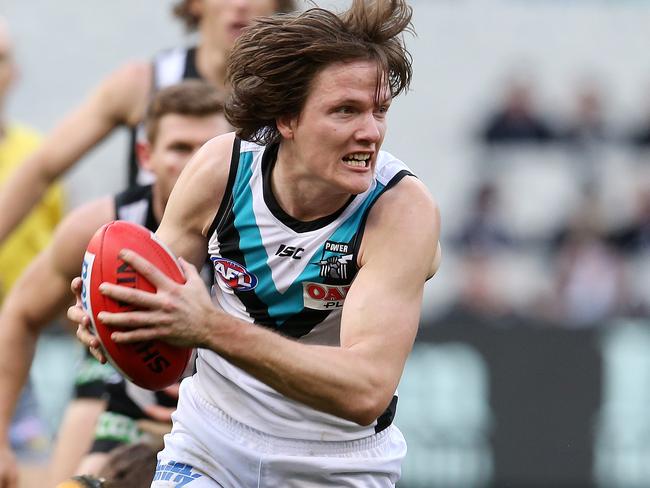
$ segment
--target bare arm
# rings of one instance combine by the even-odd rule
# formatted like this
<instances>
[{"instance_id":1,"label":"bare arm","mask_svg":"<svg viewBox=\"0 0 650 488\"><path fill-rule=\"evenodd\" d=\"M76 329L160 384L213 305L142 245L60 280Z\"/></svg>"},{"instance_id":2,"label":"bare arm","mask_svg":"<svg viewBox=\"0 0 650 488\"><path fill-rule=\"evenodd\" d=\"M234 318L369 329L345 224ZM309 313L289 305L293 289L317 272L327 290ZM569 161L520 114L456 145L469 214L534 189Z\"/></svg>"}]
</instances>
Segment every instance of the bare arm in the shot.
<instances>
[{"instance_id":1,"label":"bare arm","mask_svg":"<svg viewBox=\"0 0 650 488\"><path fill-rule=\"evenodd\" d=\"M417 331L424 283L436 261L439 220L437 208L419 182L407 178L379 200L369 218L361 256L361 268L347 296L343 310L340 347L304 345L258 327L242 327L233 320L225 327L216 326L208 346L285 395L313 407L362 424L372 423L387 407L395 391ZM224 322L221 318L214 317L213 323Z\"/></svg>"},{"instance_id":2,"label":"bare arm","mask_svg":"<svg viewBox=\"0 0 650 488\"><path fill-rule=\"evenodd\" d=\"M362 267L348 294L343 312L340 347L305 345L263 328L245 323L213 307L209 297L202 289L196 270L185 264L188 281L185 285L176 285L137 255L128 252L124 257L149 279L159 291L155 294L108 285L105 292L114 298L129 301L151 311L104 315L102 321L116 325L137 328L131 331L113 333L114 340L123 342L160 338L174 343L211 349L287 396L323 411L363 424L370 424L384 411L394 393L417 330L424 282L435 270L439 227L439 216L435 205L419 182L408 177L382 197L374 207L369 218L361 256ZM198 237L200 225L187 223L195 211L201 212L203 196L179 197L192 189L182 177L170 201L171 208L175 207L174 196L183 198L190 208L180 205L172 212L166 213L158 233L175 251L186 256L188 249L178 245L186 232ZM399 256L399 266L394 266L395 256Z\"/></svg>"},{"instance_id":3,"label":"bare arm","mask_svg":"<svg viewBox=\"0 0 650 488\"><path fill-rule=\"evenodd\" d=\"M100 84L82 104L64 118L51 132L37 151L22 164L0 189L0 207L3 211L0 215L0 243L6 239L44 194L48 186L59 177L118 125L122 124L135 125L143 116L150 84L151 69L148 63L132 63L119 69Z\"/></svg>"},{"instance_id":4,"label":"bare arm","mask_svg":"<svg viewBox=\"0 0 650 488\"><path fill-rule=\"evenodd\" d=\"M0 444L8 442L8 428L18 398L29 372L37 339L42 330L66 308L73 300L69 287L70 280L80 272L83 256L88 242L97 228L114 218L112 199L106 198L92 202L74 211L60 224L51 243L28 267L9 294L0 313L0 405Z\"/></svg>"}]
</instances>

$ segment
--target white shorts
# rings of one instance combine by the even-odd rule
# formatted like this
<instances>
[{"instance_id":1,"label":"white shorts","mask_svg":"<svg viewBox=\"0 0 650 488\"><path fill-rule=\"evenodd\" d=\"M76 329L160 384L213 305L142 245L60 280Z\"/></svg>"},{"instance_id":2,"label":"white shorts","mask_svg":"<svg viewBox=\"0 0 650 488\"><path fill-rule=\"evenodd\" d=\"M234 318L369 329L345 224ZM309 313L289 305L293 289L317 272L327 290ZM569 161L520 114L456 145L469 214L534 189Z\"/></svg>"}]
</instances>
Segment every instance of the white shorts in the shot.
<instances>
[{"instance_id":1,"label":"white shorts","mask_svg":"<svg viewBox=\"0 0 650 488\"><path fill-rule=\"evenodd\" d=\"M406 443L399 429L392 425L376 435L353 441L331 442L304 441L275 437L253 429L234 420L202 398L189 378L182 382L178 409L173 416L173 429L165 438L165 448L159 453L157 470L151 488L185 487L192 488L260 488L264 487L301 488L333 487L378 488L393 487L400 477L402 461L406 453Z\"/></svg>"}]
</instances>

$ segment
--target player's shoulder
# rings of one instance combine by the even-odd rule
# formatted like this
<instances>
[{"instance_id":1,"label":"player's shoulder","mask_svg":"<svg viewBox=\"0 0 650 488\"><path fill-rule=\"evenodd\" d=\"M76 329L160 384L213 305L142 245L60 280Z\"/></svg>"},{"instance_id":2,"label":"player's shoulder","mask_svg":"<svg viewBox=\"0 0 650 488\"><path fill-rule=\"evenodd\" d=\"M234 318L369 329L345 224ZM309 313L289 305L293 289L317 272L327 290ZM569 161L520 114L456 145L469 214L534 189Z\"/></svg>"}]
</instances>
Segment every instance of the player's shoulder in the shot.
<instances>
[{"instance_id":1,"label":"player's shoulder","mask_svg":"<svg viewBox=\"0 0 650 488\"><path fill-rule=\"evenodd\" d=\"M409 172L401 170L396 173L394 169L390 174L394 175L388 183L387 189L382 193L369 212L362 244L362 263L372 253L407 248L415 251L419 249L424 250L435 246L439 237L440 223L440 214L438 206L432 195L423 183Z\"/></svg>"},{"instance_id":2,"label":"player's shoulder","mask_svg":"<svg viewBox=\"0 0 650 488\"><path fill-rule=\"evenodd\" d=\"M403 162L388 152L381 151L378 156L375 179L386 188L373 207L371 213L382 213L383 217L391 216L398 219L404 210L410 208L417 208L425 219L434 216L438 213L438 207L436 202L428 189L410 170Z\"/></svg>"},{"instance_id":3,"label":"player's shoulder","mask_svg":"<svg viewBox=\"0 0 650 488\"><path fill-rule=\"evenodd\" d=\"M231 132L214 137L205 143L198 151L186 168L183 172L190 174L193 179L201 179L207 177L215 178L228 172L229 164L233 156L235 142L236 140L235 133Z\"/></svg>"}]
</instances>

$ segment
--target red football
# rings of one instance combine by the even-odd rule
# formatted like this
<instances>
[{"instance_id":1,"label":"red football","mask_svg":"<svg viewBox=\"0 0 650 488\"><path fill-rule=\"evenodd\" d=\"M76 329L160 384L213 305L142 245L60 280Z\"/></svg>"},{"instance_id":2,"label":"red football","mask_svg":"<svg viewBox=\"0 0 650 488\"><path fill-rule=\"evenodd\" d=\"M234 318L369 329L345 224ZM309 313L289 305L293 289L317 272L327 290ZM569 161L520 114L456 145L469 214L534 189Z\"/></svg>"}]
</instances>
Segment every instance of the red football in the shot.
<instances>
[{"instance_id":1,"label":"red football","mask_svg":"<svg viewBox=\"0 0 650 488\"><path fill-rule=\"evenodd\" d=\"M116 328L105 325L97 318L98 312L126 312L136 309L130 305L113 300L99 293L99 285L104 282L155 292L154 286L130 266L118 257L118 253L125 248L131 249L146 259L172 279L179 283L186 282L182 271L174 256L155 236L151 231L139 225L126 221L113 221L102 226L94 235L88 245L84 258L82 273L82 302L84 310L90 315L93 331L101 343L104 353L114 367L128 379L137 385L150 390L160 390L178 381L184 372L191 354L191 349L177 347L158 340L119 344L112 341L110 335Z\"/></svg>"}]
</instances>

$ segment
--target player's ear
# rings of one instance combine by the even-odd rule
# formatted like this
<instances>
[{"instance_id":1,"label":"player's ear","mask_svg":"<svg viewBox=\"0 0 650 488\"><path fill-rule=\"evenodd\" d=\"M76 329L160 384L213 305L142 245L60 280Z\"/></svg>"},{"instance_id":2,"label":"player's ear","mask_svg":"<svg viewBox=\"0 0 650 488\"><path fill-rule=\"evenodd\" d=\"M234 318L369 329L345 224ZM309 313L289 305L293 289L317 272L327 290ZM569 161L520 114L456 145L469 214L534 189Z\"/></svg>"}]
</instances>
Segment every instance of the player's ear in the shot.
<instances>
[{"instance_id":1,"label":"player's ear","mask_svg":"<svg viewBox=\"0 0 650 488\"><path fill-rule=\"evenodd\" d=\"M147 170L151 170L151 166L150 162L151 156L151 144L145 141L141 141L136 143L136 148L135 148L138 161L140 167Z\"/></svg>"},{"instance_id":2,"label":"player's ear","mask_svg":"<svg viewBox=\"0 0 650 488\"><path fill-rule=\"evenodd\" d=\"M276 121L276 126L281 135L283 139L293 139L294 134L294 130L297 123L297 116L284 115L277 118Z\"/></svg>"}]
</instances>

